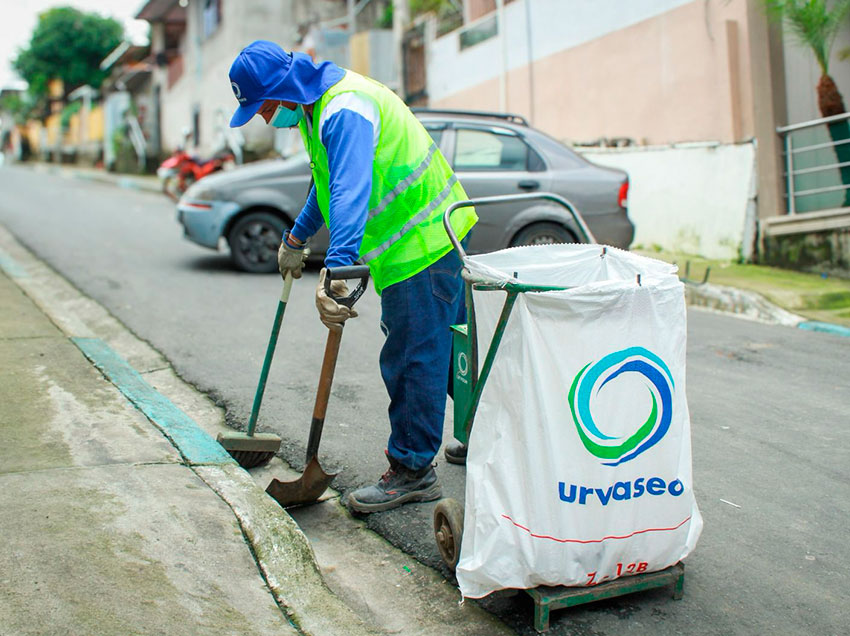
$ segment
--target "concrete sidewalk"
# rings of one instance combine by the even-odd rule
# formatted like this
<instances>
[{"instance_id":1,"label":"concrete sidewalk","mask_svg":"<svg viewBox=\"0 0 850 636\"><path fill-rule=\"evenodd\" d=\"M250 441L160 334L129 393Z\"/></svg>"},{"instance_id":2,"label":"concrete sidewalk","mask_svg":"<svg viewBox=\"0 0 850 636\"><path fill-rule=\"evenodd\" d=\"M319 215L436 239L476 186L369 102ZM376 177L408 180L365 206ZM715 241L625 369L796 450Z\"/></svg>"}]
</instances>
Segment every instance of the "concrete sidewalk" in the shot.
<instances>
[{"instance_id":1,"label":"concrete sidewalk","mask_svg":"<svg viewBox=\"0 0 850 636\"><path fill-rule=\"evenodd\" d=\"M249 473L238 467L213 439L218 432L227 430L223 409L176 375L167 360L22 245L0 225L0 461L0 533L6 543L0 553L0 635L253 634L308 634L322 636L400 633L415 636L441 636L449 631L460 636L508 636L512 631L474 603L461 604L458 589L439 574L386 542L345 510L331 489L320 504L286 512L263 491L273 476L286 482L299 475L279 459Z\"/></svg>"},{"instance_id":2,"label":"concrete sidewalk","mask_svg":"<svg viewBox=\"0 0 850 636\"><path fill-rule=\"evenodd\" d=\"M200 429L181 431L180 411L164 397L156 403L131 402L125 389L156 391L138 374L115 380L124 360L98 338L68 337L7 275L0 273L0 429L4 442L0 448L0 533L5 543L0 555L0 634L376 634L325 586L308 542L289 515L279 507ZM2 268L16 279L14 264L6 255Z\"/></svg>"}]
</instances>

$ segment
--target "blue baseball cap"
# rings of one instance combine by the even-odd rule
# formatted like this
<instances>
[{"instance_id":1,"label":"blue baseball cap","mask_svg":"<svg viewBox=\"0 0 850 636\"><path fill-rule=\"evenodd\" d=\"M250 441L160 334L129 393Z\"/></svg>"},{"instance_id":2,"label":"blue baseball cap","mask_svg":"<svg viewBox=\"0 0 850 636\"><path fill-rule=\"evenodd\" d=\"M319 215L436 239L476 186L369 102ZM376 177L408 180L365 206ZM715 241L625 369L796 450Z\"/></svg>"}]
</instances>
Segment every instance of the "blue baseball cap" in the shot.
<instances>
[{"instance_id":1,"label":"blue baseball cap","mask_svg":"<svg viewBox=\"0 0 850 636\"><path fill-rule=\"evenodd\" d=\"M265 100L269 99L289 101L298 104L311 104L318 100L325 91L344 76L345 71L331 62L314 63L308 55L296 52L289 53L273 42L259 40L252 43L242 50L232 64L229 74L232 89L239 103L230 123L230 127L239 127L248 122L257 112Z\"/></svg>"}]
</instances>

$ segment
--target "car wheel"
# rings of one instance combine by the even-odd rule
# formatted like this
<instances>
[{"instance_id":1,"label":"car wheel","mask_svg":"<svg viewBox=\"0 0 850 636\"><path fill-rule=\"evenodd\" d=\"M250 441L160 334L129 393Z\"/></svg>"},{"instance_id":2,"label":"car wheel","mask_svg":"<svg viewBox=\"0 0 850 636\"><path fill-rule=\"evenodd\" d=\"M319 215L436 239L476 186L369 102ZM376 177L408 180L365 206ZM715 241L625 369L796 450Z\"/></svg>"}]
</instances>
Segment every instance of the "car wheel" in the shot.
<instances>
[{"instance_id":1,"label":"car wheel","mask_svg":"<svg viewBox=\"0 0 850 636\"><path fill-rule=\"evenodd\" d=\"M527 226L517 233L511 243L511 247L531 245L540 245L566 243L573 243L577 242L575 237L569 230L558 224L550 222L538 222Z\"/></svg>"},{"instance_id":2,"label":"car wheel","mask_svg":"<svg viewBox=\"0 0 850 636\"><path fill-rule=\"evenodd\" d=\"M277 252L285 226L283 221L271 213L251 213L240 219L234 224L227 237L231 252L231 257L236 267L243 271L254 273L268 273L278 271Z\"/></svg>"}]
</instances>

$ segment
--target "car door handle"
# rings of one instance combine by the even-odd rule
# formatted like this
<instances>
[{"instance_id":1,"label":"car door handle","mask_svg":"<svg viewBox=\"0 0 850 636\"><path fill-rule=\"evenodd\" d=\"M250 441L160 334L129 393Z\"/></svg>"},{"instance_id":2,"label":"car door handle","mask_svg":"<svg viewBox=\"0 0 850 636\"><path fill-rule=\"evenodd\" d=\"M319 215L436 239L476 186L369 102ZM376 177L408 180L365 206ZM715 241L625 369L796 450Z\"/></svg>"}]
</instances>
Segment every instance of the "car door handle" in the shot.
<instances>
[{"instance_id":1,"label":"car door handle","mask_svg":"<svg viewBox=\"0 0 850 636\"><path fill-rule=\"evenodd\" d=\"M517 185L519 189L528 190L534 190L539 189L540 185L539 181L533 180L521 180Z\"/></svg>"}]
</instances>

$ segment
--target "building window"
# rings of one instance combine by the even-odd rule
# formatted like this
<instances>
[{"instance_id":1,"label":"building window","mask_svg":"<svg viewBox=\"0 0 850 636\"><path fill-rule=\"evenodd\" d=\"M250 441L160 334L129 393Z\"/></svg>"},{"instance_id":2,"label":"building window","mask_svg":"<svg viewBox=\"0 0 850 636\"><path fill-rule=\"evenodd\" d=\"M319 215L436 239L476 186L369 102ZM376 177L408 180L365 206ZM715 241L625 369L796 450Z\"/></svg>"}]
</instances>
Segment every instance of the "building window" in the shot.
<instances>
[{"instance_id":1,"label":"building window","mask_svg":"<svg viewBox=\"0 0 850 636\"><path fill-rule=\"evenodd\" d=\"M495 13L489 17L481 20L469 27L464 28L459 34L460 48L462 50L491 38L498 34L498 21Z\"/></svg>"},{"instance_id":2,"label":"building window","mask_svg":"<svg viewBox=\"0 0 850 636\"><path fill-rule=\"evenodd\" d=\"M202 9L202 30L203 38L206 39L213 35L217 31L222 19L221 0L203 0Z\"/></svg>"}]
</instances>

